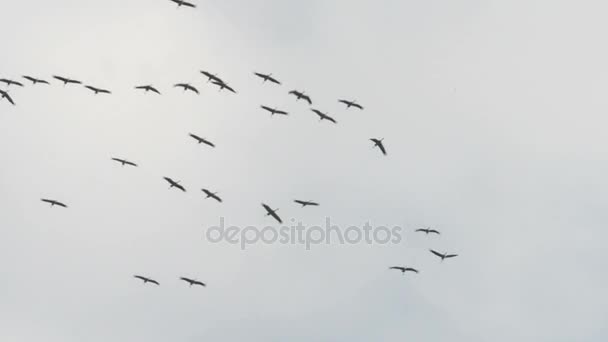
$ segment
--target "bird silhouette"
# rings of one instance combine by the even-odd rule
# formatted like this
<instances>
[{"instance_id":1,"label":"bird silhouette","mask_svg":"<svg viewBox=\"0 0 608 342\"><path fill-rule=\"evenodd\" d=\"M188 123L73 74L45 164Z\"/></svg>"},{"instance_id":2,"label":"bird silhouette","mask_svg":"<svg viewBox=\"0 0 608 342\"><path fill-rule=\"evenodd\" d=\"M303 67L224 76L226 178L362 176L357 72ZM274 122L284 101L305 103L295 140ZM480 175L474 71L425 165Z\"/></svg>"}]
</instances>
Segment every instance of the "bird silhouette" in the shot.
<instances>
[{"instance_id":1,"label":"bird silhouette","mask_svg":"<svg viewBox=\"0 0 608 342\"><path fill-rule=\"evenodd\" d=\"M136 86L135 89L140 89L145 91L146 93L150 91L158 94L161 95L161 94L157 89L150 85L145 85L141 86Z\"/></svg>"},{"instance_id":2,"label":"bird silhouette","mask_svg":"<svg viewBox=\"0 0 608 342\"><path fill-rule=\"evenodd\" d=\"M417 269L409 267L395 266L391 266L393 267L389 267L389 269L394 270L398 270L402 272L402 274L406 274L404 273L410 271L410 272L419 273L419 272Z\"/></svg>"},{"instance_id":3,"label":"bird silhouette","mask_svg":"<svg viewBox=\"0 0 608 342\"><path fill-rule=\"evenodd\" d=\"M189 283L190 286L194 285L198 285L204 287L206 287L206 284L196 280L184 277L180 277L180 280L182 280L188 283Z\"/></svg>"},{"instance_id":4,"label":"bird silhouette","mask_svg":"<svg viewBox=\"0 0 608 342\"><path fill-rule=\"evenodd\" d=\"M117 162L121 164L123 166L127 165L135 167L139 166L138 165L134 163L124 159L116 158L111 158L112 160Z\"/></svg>"},{"instance_id":5,"label":"bird silhouette","mask_svg":"<svg viewBox=\"0 0 608 342\"><path fill-rule=\"evenodd\" d=\"M265 83L268 81L269 81L276 84L281 85L281 82L272 77L272 74L264 74L256 72L253 74L263 79L263 83Z\"/></svg>"},{"instance_id":6,"label":"bird silhouette","mask_svg":"<svg viewBox=\"0 0 608 342\"><path fill-rule=\"evenodd\" d=\"M200 145L202 143L212 147L215 147L215 145L209 141L194 134L190 133L189 136L196 140Z\"/></svg>"},{"instance_id":7,"label":"bird silhouette","mask_svg":"<svg viewBox=\"0 0 608 342\"><path fill-rule=\"evenodd\" d=\"M227 89L233 93L237 94L236 93L236 91L228 85L226 83L217 81L212 81L213 84L218 86L220 91L224 89Z\"/></svg>"},{"instance_id":8,"label":"bird silhouette","mask_svg":"<svg viewBox=\"0 0 608 342\"><path fill-rule=\"evenodd\" d=\"M177 83L179 84L175 84L174 87L180 87L184 89L184 92L188 90L189 90L197 94L199 94L199 91L193 86L189 84L185 83Z\"/></svg>"},{"instance_id":9,"label":"bird silhouette","mask_svg":"<svg viewBox=\"0 0 608 342\"><path fill-rule=\"evenodd\" d=\"M294 202L299 204L303 206L301 207L312 206L319 206L319 203L314 202L310 201L294 200Z\"/></svg>"},{"instance_id":10,"label":"bird silhouette","mask_svg":"<svg viewBox=\"0 0 608 342\"><path fill-rule=\"evenodd\" d=\"M1 90L0 91L0 99L4 99L5 98L13 105L15 105L15 103L7 91Z\"/></svg>"},{"instance_id":11,"label":"bird silhouette","mask_svg":"<svg viewBox=\"0 0 608 342\"><path fill-rule=\"evenodd\" d=\"M422 229L417 229L414 231L419 232L423 232L428 235L430 233L436 234L438 235L441 233L438 231L433 229L427 228L420 228Z\"/></svg>"},{"instance_id":12,"label":"bird silhouette","mask_svg":"<svg viewBox=\"0 0 608 342\"><path fill-rule=\"evenodd\" d=\"M1 82L5 83L8 86L14 85L18 86L21 87L25 86L21 83L13 80L2 78L0 81Z\"/></svg>"},{"instance_id":13,"label":"bird silhouette","mask_svg":"<svg viewBox=\"0 0 608 342\"><path fill-rule=\"evenodd\" d=\"M196 5L193 4L182 0L169 0L177 4L177 8L181 7L182 6L194 8L196 8Z\"/></svg>"},{"instance_id":14,"label":"bird silhouette","mask_svg":"<svg viewBox=\"0 0 608 342\"><path fill-rule=\"evenodd\" d=\"M32 82L34 85L39 83L44 84L49 84L49 82L45 80L39 79L29 76L24 75L22 77Z\"/></svg>"},{"instance_id":15,"label":"bird silhouette","mask_svg":"<svg viewBox=\"0 0 608 342\"><path fill-rule=\"evenodd\" d=\"M296 96L297 100L303 99L311 105L312 105L312 102L310 97L303 92L297 91L298 90L293 90L288 93Z\"/></svg>"},{"instance_id":16,"label":"bird silhouette","mask_svg":"<svg viewBox=\"0 0 608 342\"><path fill-rule=\"evenodd\" d=\"M65 208L69 207L65 204L61 202L55 200L49 199L41 199L42 202L45 202L50 204L52 208L54 206L59 206Z\"/></svg>"},{"instance_id":17,"label":"bird silhouette","mask_svg":"<svg viewBox=\"0 0 608 342\"><path fill-rule=\"evenodd\" d=\"M380 139L372 138L370 139L373 143L374 141L374 147L378 147L385 156L387 153L383 144L383 139Z\"/></svg>"},{"instance_id":18,"label":"bird silhouette","mask_svg":"<svg viewBox=\"0 0 608 342\"><path fill-rule=\"evenodd\" d=\"M158 282L152 279L142 276L138 275L134 275L134 279L135 278L142 280L144 284L149 283L156 284L157 286L160 285Z\"/></svg>"},{"instance_id":19,"label":"bird silhouette","mask_svg":"<svg viewBox=\"0 0 608 342\"><path fill-rule=\"evenodd\" d=\"M218 195L217 197L217 192L211 192L210 190L206 189L202 189L202 193L203 191L206 195L206 198L212 198L219 202L222 202L222 200Z\"/></svg>"},{"instance_id":20,"label":"bird silhouette","mask_svg":"<svg viewBox=\"0 0 608 342\"><path fill-rule=\"evenodd\" d=\"M352 107L354 107L363 110L364 108L360 105L355 102L356 101L350 101L341 99L337 101L344 104L347 106L347 110L348 109Z\"/></svg>"},{"instance_id":21,"label":"bird silhouette","mask_svg":"<svg viewBox=\"0 0 608 342\"><path fill-rule=\"evenodd\" d=\"M168 177L163 177L170 185L169 189L173 188L174 187L184 192L186 192L186 189L181 185L177 182Z\"/></svg>"},{"instance_id":22,"label":"bird silhouette","mask_svg":"<svg viewBox=\"0 0 608 342\"><path fill-rule=\"evenodd\" d=\"M68 84L82 84L82 82L80 81L75 80L60 76L53 75L55 76L52 77L58 80L63 82L64 86Z\"/></svg>"},{"instance_id":23,"label":"bird silhouette","mask_svg":"<svg viewBox=\"0 0 608 342\"><path fill-rule=\"evenodd\" d=\"M281 219L276 212L279 209L273 209L267 205L263 203L262 204L267 213L266 216L271 216L277 221L282 224L282 220Z\"/></svg>"},{"instance_id":24,"label":"bird silhouette","mask_svg":"<svg viewBox=\"0 0 608 342\"><path fill-rule=\"evenodd\" d=\"M222 83L225 83L222 79L215 74L213 74L207 71L200 71L200 73L204 75L208 78L208 82L210 81L214 81Z\"/></svg>"},{"instance_id":25,"label":"bird silhouette","mask_svg":"<svg viewBox=\"0 0 608 342\"><path fill-rule=\"evenodd\" d=\"M288 113L284 111L275 109L276 108L271 108L267 106L261 106L261 108L269 112L270 112L271 116L276 115L274 114L284 115L288 115Z\"/></svg>"},{"instance_id":26,"label":"bird silhouette","mask_svg":"<svg viewBox=\"0 0 608 342\"><path fill-rule=\"evenodd\" d=\"M94 87L95 86L85 85L85 89L86 88L94 92L95 96L96 95L100 93L105 94L110 94L112 93L108 90Z\"/></svg>"},{"instance_id":27,"label":"bird silhouette","mask_svg":"<svg viewBox=\"0 0 608 342\"><path fill-rule=\"evenodd\" d=\"M437 256L441 258L442 262L444 259L451 258L458 256L457 254L453 254L441 253L434 250L430 249L430 252Z\"/></svg>"},{"instance_id":28,"label":"bird silhouette","mask_svg":"<svg viewBox=\"0 0 608 342\"><path fill-rule=\"evenodd\" d=\"M335 124L337 123L335 119L334 119L328 115L316 109L311 109L311 111L318 115L320 119L320 121L325 120L332 122Z\"/></svg>"}]
</instances>

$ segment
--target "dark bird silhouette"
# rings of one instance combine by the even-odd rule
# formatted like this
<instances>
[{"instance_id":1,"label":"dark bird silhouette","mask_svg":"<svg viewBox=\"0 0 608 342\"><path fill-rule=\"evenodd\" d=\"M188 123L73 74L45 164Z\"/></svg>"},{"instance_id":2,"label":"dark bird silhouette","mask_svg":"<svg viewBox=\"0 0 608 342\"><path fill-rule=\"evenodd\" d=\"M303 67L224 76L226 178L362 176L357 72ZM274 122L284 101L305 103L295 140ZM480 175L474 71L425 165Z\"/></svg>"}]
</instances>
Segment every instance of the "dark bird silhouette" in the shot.
<instances>
[{"instance_id":1,"label":"dark bird silhouette","mask_svg":"<svg viewBox=\"0 0 608 342\"><path fill-rule=\"evenodd\" d=\"M22 77L32 82L34 85L38 83L45 84L49 85L49 82L45 80L39 79L29 76L24 75Z\"/></svg>"},{"instance_id":2,"label":"dark bird silhouette","mask_svg":"<svg viewBox=\"0 0 608 342\"><path fill-rule=\"evenodd\" d=\"M59 206L65 208L69 207L65 204L61 202L55 200L47 199L41 199L42 202L45 202L51 204L51 207L55 206Z\"/></svg>"},{"instance_id":3,"label":"dark bird silhouette","mask_svg":"<svg viewBox=\"0 0 608 342\"><path fill-rule=\"evenodd\" d=\"M203 71L199 71L208 78L208 82L210 81L214 81L218 82L225 83L224 81L215 74L209 73L211 72Z\"/></svg>"},{"instance_id":4,"label":"dark bird silhouette","mask_svg":"<svg viewBox=\"0 0 608 342\"><path fill-rule=\"evenodd\" d=\"M314 202L310 201L294 200L294 202L299 204L303 206L301 207L312 206L319 206L319 203Z\"/></svg>"},{"instance_id":5,"label":"dark bird silhouette","mask_svg":"<svg viewBox=\"0 0 608 342\"><path fill-rule=\"evenodd\" d=\"M0 81L8 85L6 86L14 85L22 87L25 86L21 83L13 80L2 78L4 79L0 79Z\"/></svg>"},{"instance_id":6,"label":"dark bird silhouette","mask_svg":"<svg viewBox=\"0 0 608 342\"><path fill-rule=\"evenodd\" d=\"M75 80L59 76L54 75L53 78L57 79L58 80L63 82L64 84L64 86L68 84L82 84L82 82L80 81Z\"/></svg>"},{"instance_id":7,"label":"dark bird silhouette","mask_svg":"<svg viewBox=\"0 0 608 342\"><path fill-rule=\"evenodd\" d=\"M163 177L170 185L169 189L173 188L174 187L181 190L181 191L186 192L186 189L181 185L177 182L168 177Z\"/></svg>"},{"instance_id":8,"label":"dark bird silhouette","mask_svg":"<svg viewBox=\"0 0 608 342\"><path fill-rule=\"evenodd\" d=\"M176 3L178 8L182 6L190 7L192 8L196 8L196 5L193 4L182 0L169 0L171 1L175 3Z\"/></svg>"},{"instance_id":9,"label":"dark bird silhouette","mask_svg":"<svg viewBox=\"0 0 608 342\"><path fill-rule=\"evenodd\" d=\"M190 133L189 136L196 140L199 144L203 143L209 146L214 147L215 147L215 145L209 141L194 134Z\"/></svg>"},{"instance_id":10,"label":"dark bird silhouette","mask_svg":"<svg viewBox=\"0 0 608 342\"><path fill-rule=\"evenodd\" d=\"M261 108L269 112L270 112L271 116L276 114L283 115L288 115L288 113L284 111L283 111L268 107L269 106L261 106Z\"/></svg>"},{"instance_id":11,"label":"dark bird silhouette","mask_svg":"<svg viewBox=\"0 0 608 342\"><path fill-rule=\"evenodd\" d=\"M382 141L384 140L382 139L371 138L370 140L374 142L374 147L378 147L385 156L387 154L384 146Z\"/></svg>"},{"instance_id":12,"label":"dark bird silhouette","mask_svg":"<svg viewBox=\"0 0 608 342\"><path fill-rule=\"evenodd\" d=\"M122 159L118 158L110 158L113 160L119 163L121 163L122 166L128 165L130 166L137 167L138 165L134 163L127 160Z\"/></svg>"},{"instance_id":13,"label":"dark bird silhouette","mask_svg":"<svg viewBox=\"0 0 608 342\"><path fill-rule=\"evenodd\" d=\"M416 232L423 232L427 234L431 233L439 235L441 233L438 231L433 229L427 228L422 228L420 229L416 229Z\"/></svg>"},{"instance_id":14,"label":"dark bird silhouette","mask_svg":"<svg viewBox=\"0 0 608 342\"><path fill-rule=\"evenodd\" d=\"M263 203L262 204L267 213L266 216L271 216L280 223L282 224L282 220L280 218L277 214L276 211L278 211L278 209L272 209L267 205Z\"/></svg>"},{"instance_id":15,"label":"dark bird silhouette","mask_svg":"<svg viewBox=\"0 0 608 342\"><path fill-rule=\"evenodd\" d=\"M255 75L263 79L263 83L269 81L276 84L281 85L281 82L272 77L272 74L265 74L254 72L254 76Z\"/></svg>"},{"instance_id":16,"label":"dark bird silhouette","mask_svg":"<svg viewBox=\"0 0 608 342\"><path fill-rule=\"evenodd\" d=\"M212 81L213 84L218 86L220 91L224 89L227 89L232 92L236 94L236 91L224 82Z\"/></svg>"},{"instance_id":17,"label":"dark bird silhouette","mask_svg":"<svg viewBox=\"0 0 608 342\"><path fill-rule=\"evenodd\" d=\"M457 254L453 254L441 253L434 250L430 249L430 252L437 256L441 258L442 262L444 259L451 258L458 256Z\"/></svg>"},{"instance_id":18,"label":"dark bird silhouette","mask_svg":"<svg viewBox=\"0 0 608 342\"><path fill-rule=\"evenodd\" d=\"M152 279L142 276L138 275L134 275L134 279L135 278L142 280L144 284L149 283L156 284L157 286L160 285L158 282Z\"/></svg>"},{"instance_id":19,"label":"dark bird silhouette","mask_svg":"<svg viewBox=\"0 0 608 342\"><path fill-rule=\"evenodd\" d=\"M202 191L206 194L206 198L212 198L219 202L222 202L222 200L218 195L217 197L217 192L211 192L210 190L206 189L202 189Z\"/></svg>"},{"instance_id":20,"label":"dark bird silhouette","mask_svg":"<svg viewBox=\"0 0 608 342\"><path fill-rule=\"evenodd\" d=\"M110 94L112 93L108 90L94 87L94 86L85 85L85 89L86 88L94 92L95 96L96 95L100 93L105 94Z\"/></svg>"},{"instance_id":21,"label":"dark bird silhouette","mask_svg":"<svg viewBox=\"0 0 608 342\"><path fill-rule=\"evenodd\" d=\"M297 100L303 99L309 103L311 106L312 104L312 102L310 97L304 93L296 90L293 90L288 93L296 96Z\"/></svg>"},{"instance_id":22,"label":"dark bird silhouette","mask_svg":"<svg viewBox=\"0 0 608 342\"><path fill-rule=\"evenodd\" d=\"M9 95L7 91L0 90L0 99L4 99L5 97L12 105L16 105L15 104L13 100L10 95Z\"/></svg>"},{"instance_id":23,"label":"dark bird silhouette","mask_svg":"<svg viewBox=\"0 0 608 342\"><path fill-rule=\"evenodd\" d=\"M206 287L206 284L196 280L184 277L181 277L180 280L182 280L188 283L189 283L190 286L194 285L198 285L204 287Z\"/></svg>"},{"instance_id":24,"label":"dark bird silhouette","mask_svg":"<svg viewBox=\"0 0 608 342\"><path fill-rule=\"evenodd\" d=\"M410 271L410 272L419 273L419 272L417 269L409 267L393 266L391 267L389 267L389 269L393 270L398 270L402 272L402 274L405 274L405 272Z\"/></svg>"},{"instance_id":25,"label":"dark bird silhouette","mask_svg":"<svg viewBox=\"0 0 608 342\"><path fill-rule=\"evenodd\" d=\"M193 86L189 84L183 83L177 83L179 84L175 84L174 87L180 87L184 89L184 93L187 90L189 90L197 94L199 94L199 91Z\"/></svg>"},{"instance_id":26,"label":"dark bird silhouette","mask_svg":"<svg viewBox=\"0 0 608 342\"><path fill-rule=\"evenodd\" d=\"M150 85L146 85L142 86L136 86L135 89L140 89L145 91L146 93L150 91L158 94L161 95L161 94L157 89Z\"/></svg>"},{"instance_id":27,"label":"dark bird silhouette","mask_svg":"<svg viewBox=\"0 0 608 342\"><path fill-rule=\"evenodd\" d=\"M320 120L320 121L325 120L327 120L334 123L335 124L337 123L335 119L334 119L328 115L316 109L311 109L311 111L312 111L319 116Z\"/></svg>"},{"instance_id":28,"label":"dark bird silhouette","mask_svg":"<svg viewBox=\"0 0 608 342\"><path fill-rule=\"evenodd\" d=\"M362 110L364 109L363 106L362 106L358 104L354 101L350 101L341 99L337 101L344 104L347 106L347 109L351 108L349 107L354 107Z\"/></svg>"}]
</instances>

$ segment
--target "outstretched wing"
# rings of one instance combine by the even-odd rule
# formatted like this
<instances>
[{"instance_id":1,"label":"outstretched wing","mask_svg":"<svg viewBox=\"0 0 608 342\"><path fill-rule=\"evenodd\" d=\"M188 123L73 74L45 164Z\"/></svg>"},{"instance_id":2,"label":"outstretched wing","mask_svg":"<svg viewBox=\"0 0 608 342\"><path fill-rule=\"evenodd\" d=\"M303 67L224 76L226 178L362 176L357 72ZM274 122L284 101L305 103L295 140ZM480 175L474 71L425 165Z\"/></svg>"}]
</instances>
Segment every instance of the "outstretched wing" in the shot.
<instances>
[{"instance_id":1,"label":"outstretched wing","mask_svg":"<svg viewBox=\"0 0 608 342\"><path fill-rule=\"evenodd\" d=\"M403 272L407 269L406 268L398 266L391 266L393 267L389 267L389 269L399 270Z\"/></svg>"},{"instance_id":2,"label":"outstretched wing","mask_svg":"<svg viewBox=\"0 0 608 342\"><path fill-rule=\"evenodd\" d=\"M380 142L379 141L378 146L384 155L386 155L387 154L382 142Z\"/></svg>"},{"instance_id":3,"label":"outstretched wing","mask_svg":"<svg viewBox=\"0 0 608 342\"><path fill-rule=\"evenodd\" d=\"M405 268L404 272L406 271L410 271L415 273L419 273L419 271L417 269L408 267L409 268Z\"/></svg>"},{"instance_id":4,"label":"outstretched wing","mask_svg":"<svg viewBox=\"0 0 608 342\"><path fill-rule=\"evenodd\" d=\"M446 258L452 258L458 256L457 254L449 254L444 257Z\"/></svg>"},{"instance_id":5,"label":"outstretched wing","mask_svg":"<svg viewBox=\"0 0 608 342\"><path fill-rule=\"evenodd\" d=\"M430 249L430 252L437 256L442 258L444 257L443 254L440 253L434 250Z\"/></svg>"}]
</instances>

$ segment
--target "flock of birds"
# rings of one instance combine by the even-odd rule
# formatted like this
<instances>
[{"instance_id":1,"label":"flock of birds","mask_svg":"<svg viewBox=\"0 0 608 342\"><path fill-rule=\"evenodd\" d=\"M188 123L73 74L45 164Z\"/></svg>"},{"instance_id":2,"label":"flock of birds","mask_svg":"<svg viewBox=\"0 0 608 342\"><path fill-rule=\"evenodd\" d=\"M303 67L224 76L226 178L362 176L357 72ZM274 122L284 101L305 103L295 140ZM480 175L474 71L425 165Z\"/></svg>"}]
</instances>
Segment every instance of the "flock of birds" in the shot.
<instances>
[{"instance_id":1,"label":"flock of birds","mask_svg":"<svg viewBox=\"0 0 608 342\"><path fill-rule=\"evenodd\" d=\"M110 90L84 84L83 82L63 76L54 75L51 77L65 86L70 85L81 85L95 94L113 94ZM7 85L5 90L0 89L0 100L5 99L12 105L16 104L8 89L12 86L24 87L23 83L11 79L1 78L0 83ZM207 71L200 71L207 79L207 81L218 87L220 91L225 89L235 94L236 90L218 76ZM302 100L312 106L313 102L310 96L303 91L293 90L287 94L295 96L296 101ZM269 205L262 203L266 216L270 216L280 224L284 223L276 209L272 209ZM255 76L263 80L263 83L269 82L278 85L283 84L271 74L254 72ZM177 181L169 177L162 177L169 185L169 189L174 188L186 193L186 188ZM337 121L326 113L314 108L310 110L318 116L320 121L326 120L336 125ZM282 110L268 106L262 105L262 109L270 113L271 117L275 115L290 115L287 111ZM199 90L194 86L188 83L178 83L173 86L199 95ZM338 101L346 106L346 109L355 108L363 111L364 107L355 101L340 99ZM214 148L215 144L208 140L197 135L191 133L188 135L198 143ZM408 266L391 266L388 270L397 270L404 274L408 272L419 273L418 269ZM369 138L373 143L373 147L377 147L383 155L388 155L381 138ZM26 75L22 75L23 79L30 81L34 85L41 84L50 85L50 81ZM135 89L162 95L160 91L153 85L138 85ZM202 191L206 197L221 203L222 199L216 192L203 188ZM430 248L431 253L441 259L441 261L459 256L455 254L442 253ZM57 207L69 208L66 204L55 199L43 198L41 201ZM141 275L134 275L135 278L142 280L144 284L149 284L161 285L157 280ZM124 166L138 167L138 164L125 159L117 158L110 159ZM179 279L189 284L206 287L205 283L191 278L181 277ZM319 202L299 200L293 201L303 207L312 206L319 206ZM429 228L419 228L415 232L440 235L439 231ZM194 4L181 0L169 0L177 4L178 8L183 6L195 8Z\"/></svg>"}]
</instances>

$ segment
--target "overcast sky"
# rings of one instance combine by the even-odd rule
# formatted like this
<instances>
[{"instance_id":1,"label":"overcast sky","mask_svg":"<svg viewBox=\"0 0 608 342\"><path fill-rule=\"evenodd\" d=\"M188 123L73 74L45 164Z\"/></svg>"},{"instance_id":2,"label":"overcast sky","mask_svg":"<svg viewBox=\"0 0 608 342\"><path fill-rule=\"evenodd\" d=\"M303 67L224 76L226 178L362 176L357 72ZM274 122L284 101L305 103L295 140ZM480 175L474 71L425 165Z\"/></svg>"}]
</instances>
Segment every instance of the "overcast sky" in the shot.
<instances>
[{"instance_id":1,"label":"overcast sky","mask_svg":"<svg viewBox=\"0 0 608 342\"><path fill-rule=\"evenodd\" d=\"M193 0L199 7L178 9L168 0L3 1L0 12L3 48L0 57L0 77L17 79L26 74L50 80L52 74L64 75L114 92L108 96L95 96L81 86L43 85L9 89L17 105L0 102L0 340L17 342L248 341L604 341L608 340L607 201L608 50L605 43L607 4L598 1L514 0L297 1ZM292 218L307 224L322 224L327 217L340 226L371 224L405 227L404 241L397 245L316 246L310 252L301 246L259 244L242 251L238 246L205 242L205 229L223 218L232 225L272 225L259 203L270 203L288 222ZM315 107L332 115L339 123L320 122L306 104L286 94L296 88L311 95ZM239 92L235 95L219 91L199 74L200 69L216 72ZM401 264L420 268L420 274L403 276L386 268ZM273 73L284 85L262 84L253 71ZM203 148L187 136L192 132L215 142L217 149ZM177 82L189 82L200 89L200 97L171 87ZM177 278L186 275L208 283L208 288L190 288ZM203 199L202 187L220 191L224 204ZM168 190L164 175L183 182L189 192ZM366 110L345 110L338 98L357 99ZM140 168L121 168L109 158L122 156L139 164ZM320 201L321 207L301 209L291 201L297 198ZM291 115L271 118L259 105L283 108ZM442 264L427 248L460 254ZM160 281L161 287L145 286L131 276L144 274ZM134 85L157 85L163 96L136 92ZM64 201L70 208L51 208L39 200L45 196ZM371 146L370 137L385 138L386 158ZM440 237L413 234L422 225L441 230Z\"/></svg>"}]
</instances>

